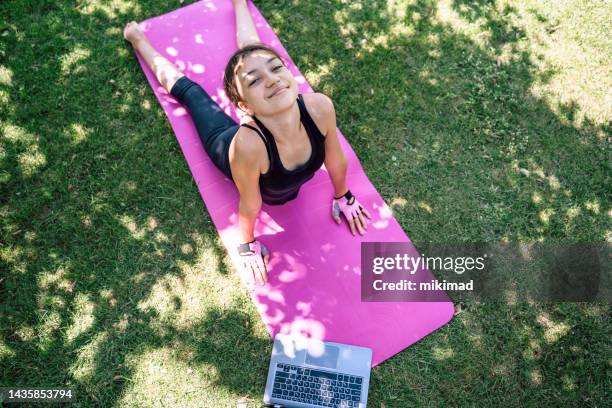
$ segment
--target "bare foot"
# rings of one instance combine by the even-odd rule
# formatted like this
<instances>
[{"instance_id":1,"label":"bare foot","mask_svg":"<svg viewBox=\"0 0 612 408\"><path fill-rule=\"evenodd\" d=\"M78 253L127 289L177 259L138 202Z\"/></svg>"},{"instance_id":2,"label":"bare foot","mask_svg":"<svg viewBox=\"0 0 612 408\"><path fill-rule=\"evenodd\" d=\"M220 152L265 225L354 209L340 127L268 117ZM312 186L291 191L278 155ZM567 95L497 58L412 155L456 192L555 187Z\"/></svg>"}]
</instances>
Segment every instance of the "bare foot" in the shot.
<instances>
[{"instance_id":1,"label":"bare foot","mask_svg":"<svg viewBox=\"0 0 612 408\"><path fill-rule=\"evenodd\" d=\"M126 40L133 44L137 41L146 38L143 31L139 25L134 21L130 21L132 22L127 23L123 31L123 35Z\"/></svg>"}]
</instances>

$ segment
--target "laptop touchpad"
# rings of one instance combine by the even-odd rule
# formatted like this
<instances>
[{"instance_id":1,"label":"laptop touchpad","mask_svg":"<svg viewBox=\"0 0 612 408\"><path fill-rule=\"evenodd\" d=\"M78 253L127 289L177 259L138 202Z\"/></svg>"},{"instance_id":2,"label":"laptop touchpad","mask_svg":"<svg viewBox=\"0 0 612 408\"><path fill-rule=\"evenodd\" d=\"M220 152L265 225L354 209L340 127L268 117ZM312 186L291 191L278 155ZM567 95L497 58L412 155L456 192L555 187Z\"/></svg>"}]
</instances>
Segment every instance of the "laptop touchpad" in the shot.
<instances>
[{"instance_id":1,"label":"laptop touchpad","mask_svg":"<svg viewBox=\"0 0 612 408\"><path fill-rule=\"evenodd\" d=\"M336 369L338 360L339 352L338 347L329 345L323 345L323 347L315 347L311 349L306 349L306 356L305 363L310 365L314 365L318 366L332 369Z\"/></svg>"}]
</instances>

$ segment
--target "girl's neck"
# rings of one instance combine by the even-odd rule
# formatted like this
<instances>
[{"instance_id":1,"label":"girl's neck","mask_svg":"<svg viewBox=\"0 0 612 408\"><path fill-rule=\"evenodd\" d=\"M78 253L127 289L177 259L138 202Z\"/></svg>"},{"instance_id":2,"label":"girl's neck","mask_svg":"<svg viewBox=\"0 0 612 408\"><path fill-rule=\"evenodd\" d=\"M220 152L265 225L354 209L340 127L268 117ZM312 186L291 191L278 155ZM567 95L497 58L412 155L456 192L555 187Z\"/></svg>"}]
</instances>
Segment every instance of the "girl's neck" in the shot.
<instances>
[{"instance_id":1,"label":"girl's neck","mask_svg":"<svg viewBox=\"0 0 612 408\"><path fill-rule=\"evenodd\" d=\"M289 143L299 137L300 132L302 125L300 118L300 110L297 101L286 110L274 114L270 116L256 115L257 117L272 134L277 143Z\"/></svg>"}]
</instances>

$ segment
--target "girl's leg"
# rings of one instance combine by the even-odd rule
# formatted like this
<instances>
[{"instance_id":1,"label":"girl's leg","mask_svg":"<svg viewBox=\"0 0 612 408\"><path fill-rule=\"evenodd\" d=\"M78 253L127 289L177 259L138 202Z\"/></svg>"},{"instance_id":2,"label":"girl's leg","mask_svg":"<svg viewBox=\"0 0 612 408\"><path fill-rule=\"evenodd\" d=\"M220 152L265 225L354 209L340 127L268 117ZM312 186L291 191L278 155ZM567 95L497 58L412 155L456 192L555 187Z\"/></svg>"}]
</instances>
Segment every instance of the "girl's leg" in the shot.
<instances>
[{"instance_id":1,"label":"girl's leg","mask_svg":"<svg viewBox=\"0 0 612 408\"><path fill-rule=\"evenodd\" d=\"M146 62L149 67L154 73L162 85L169 93L178 79L184 76L177 67L156 51L151 45L141 29L136 22L132 21L125 26L124 31L124 38L132 43L133 47L136 49Z\"/></svg>"},{"instance_id":2,"label":"girl's leg","mask_svg":"<svg viewBox=\"0 0 612 408\"><path fill-rule=\"evenodd\" d=\"M192 81L180 72L176 66L158 53L151 45L137 23L131 22L124 28L124 36L141 55L165 89L187 108L190 113L203 145L212 162L227 176L232 179L229 161L229 146L239 127L210 97L199 84Z\"/></svg>"},{"instance_id":3,"label":"girl's leg","mask_svg":"<svg viewBox=\"0 0 612 408\"><path fill-rule=\"evenodd\" d=\"M198 84L192 81L188 77L184 76L177 80L170 93L187 108L190 113L205 150L212 161L226 176L233 180L229 160L229 147L232 140L236 133L239 129L239 125L229 116L225 113L217 103L213 101L203 88Z\"/></svg>"},{"instance_id":4,"label":"girl's leg","mask_svg":"<svg viewBox=\"0 0 612 408\"><path fill-rule=\"evenodd\" d=\"M233 0L236 18L237 38L238 48L240 49L249 44L261 42L247 5L246 0Z\"/></svg>"}]
</instances>

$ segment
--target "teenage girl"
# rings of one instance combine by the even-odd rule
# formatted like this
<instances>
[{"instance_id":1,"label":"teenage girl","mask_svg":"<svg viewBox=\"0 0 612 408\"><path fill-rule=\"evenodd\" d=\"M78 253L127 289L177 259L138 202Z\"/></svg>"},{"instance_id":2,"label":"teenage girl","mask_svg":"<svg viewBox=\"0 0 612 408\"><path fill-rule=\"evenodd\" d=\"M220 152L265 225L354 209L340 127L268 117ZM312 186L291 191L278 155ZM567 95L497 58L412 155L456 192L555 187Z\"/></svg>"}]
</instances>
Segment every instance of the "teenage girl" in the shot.
<instances>
[{"instance_id":1,"label":"teenage girl","mask_svg":"<svg viewBox=\"0 0 612 408\"><path fill-rule=\"evenodd\" d=\"M262 204L280 205L296 198L300 188L324 163L335 190L331 205L333 219L340 225L340 214L344 215L354 236L356 231L363 235L367 228L366 218L372 218L351 193L346 182L347 160L337 137L335 109L330 98L320 93L298 94L297 82L277 52L273 49L261 44L245 0L233 0L236 16L238 51L229 59L224 76L224 89L231 102L247 115L241 126L236 124L210 97L199 85L188 78L174 65L153 48L137 23L132 21L125 26L123 35L141 55L164 88L188 109L207 153L215 165L234 182L240 194L239 217L241 240L238 251L243 260L242 271L248 278L263 285L267 280L266 266L269 259L269 251L262 243L254 238L254 225Z\"/></svg>"}]
</instances>

